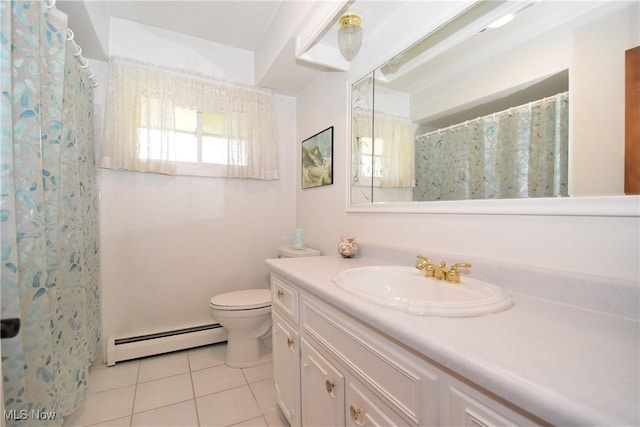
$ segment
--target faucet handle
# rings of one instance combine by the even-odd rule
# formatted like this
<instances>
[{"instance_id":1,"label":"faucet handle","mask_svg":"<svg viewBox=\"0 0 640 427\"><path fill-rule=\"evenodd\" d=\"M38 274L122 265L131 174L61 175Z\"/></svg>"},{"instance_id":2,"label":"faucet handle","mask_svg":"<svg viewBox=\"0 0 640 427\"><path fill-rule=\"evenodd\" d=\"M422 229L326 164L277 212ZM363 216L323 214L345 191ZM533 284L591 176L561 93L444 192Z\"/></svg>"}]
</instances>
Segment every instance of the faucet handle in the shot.
<instances>
[{"instance_id":1,"label":"faucet handle","mask_svg":"<svg viewBox=\"0 0 640 427\"><path fill-rule=\"evenodd\" d=\"M426 257L422 255L416 255L419 260L416 264L416 268L425 272L425 277L431 278L435 277L435 265L430 258Z\"/></svg>"},{"instance_id":2,"label":"faucet handle","mask_svg":"<svg viewBox=\"0 0 640 427\"><path fill-rule=\"evenodd\" d=\"M453 264L447 274L447 281L451 283L460 283L460 278L461 276L459 271L457 270L460 268L470 268L472 267L471 263L464 262L462 263L457 263Z\"/></svg>"},{"instance_id":3,"label":"faucet handle","mask_svg":"<svg viewBox=\"0 0 640 427\"><path fill-rule=\"evenodd\" d=\"M415 267L420 270L424 270L428 265L432 264L432 262L429 258L422 255L417 255L418 260Z\"/></svg>"}]
</instances>

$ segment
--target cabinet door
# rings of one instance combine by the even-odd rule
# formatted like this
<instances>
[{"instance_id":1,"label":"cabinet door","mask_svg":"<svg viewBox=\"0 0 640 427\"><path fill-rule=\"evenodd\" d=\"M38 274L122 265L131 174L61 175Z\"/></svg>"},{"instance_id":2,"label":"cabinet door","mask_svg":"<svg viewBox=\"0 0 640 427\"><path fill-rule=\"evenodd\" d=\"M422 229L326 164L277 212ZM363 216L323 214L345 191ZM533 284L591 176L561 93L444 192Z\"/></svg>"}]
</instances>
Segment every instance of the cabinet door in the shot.
<instances>
[{"instance_id":1,"label":"cabinet door","mask_svg":"<svg viewBox=\"0 0 640 427\"><path fill-rule=\"evenodd\" d=\"M276 312L272 312L272 346L275 399L283 413L292 427L300 426L300 370L299 337L295 329L279 316Z\"/></svg>"},{"instance_id":2,"label":"cabinet door","mask_svg":"<svg viewBox=\"0 0 640 427\"><path fill-rule=\"evenodd\" d=\"M301 345L302 362L301 373L302 424L306 427L319 426L344 426L344 377L340 371L322 356L303 338Z\"/></svg>"},{"instance_id":3,"label":"cabinet door","mask_svg":"<svg viewBox=\"0 0 640 427\"><path fill-rule=\"evenodd\" d=\"M370 427L406 426L409 424L401 418L387 406L378 399L359 382L354 379L349 379L347 388L345 405L347 413L346 418L346 426L353 427L361 427L363 426Z\"/></svg>"}]
</instances>

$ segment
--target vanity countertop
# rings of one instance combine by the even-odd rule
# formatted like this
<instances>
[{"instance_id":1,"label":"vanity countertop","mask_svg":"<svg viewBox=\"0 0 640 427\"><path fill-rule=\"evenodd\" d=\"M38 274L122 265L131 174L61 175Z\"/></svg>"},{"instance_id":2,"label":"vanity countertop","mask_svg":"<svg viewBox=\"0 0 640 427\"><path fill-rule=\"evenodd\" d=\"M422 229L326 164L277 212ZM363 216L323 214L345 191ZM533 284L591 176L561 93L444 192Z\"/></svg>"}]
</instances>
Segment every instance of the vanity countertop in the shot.
<instances>
[{"instance_id":1,"label":"vanity countertop","mask_svg":"<svg viewBox=\"0 0 640 427\"><path fill-rule=\"evenodd\" d=\"M298 284L305 290L323 299L403 344L551 424L565 426L607 425L624 426L640 426L640 326L637 320L606 314L510 291L515 303L513 307L503 312L484 316L464 318L448 318L415 316L360 300L334 285L332 278L345 269L384 264L369 257L346 259L337 256L266 260L272 271Z\"/></svg>"}]
</instances>

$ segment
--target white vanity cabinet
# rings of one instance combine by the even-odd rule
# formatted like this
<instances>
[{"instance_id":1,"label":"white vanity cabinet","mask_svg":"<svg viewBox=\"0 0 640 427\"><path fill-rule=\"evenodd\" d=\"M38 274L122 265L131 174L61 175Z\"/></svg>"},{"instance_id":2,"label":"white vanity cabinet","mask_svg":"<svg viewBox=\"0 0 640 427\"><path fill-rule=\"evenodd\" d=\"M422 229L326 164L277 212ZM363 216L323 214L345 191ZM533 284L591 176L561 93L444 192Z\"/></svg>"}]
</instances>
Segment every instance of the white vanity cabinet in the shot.
<instances>
[{"instance_id":1,"label":"white vanity cabinet","mask_svg":"<svg viewBox=\"0 0 640 427\"><path fill-rule=\"evenodd\" d=\"M377 335L355 319L301 290L278 275L272 274L273 310L273 339L274 377L276 400L292 426L344 426L437 425L436 390L437 375L422 363L418 363L414 356L399 350L387 339ZM298 399L289 393L298 386Z\"/></svg>"},{"instance_id":2,"label":"white vanity cabinet","mask_svg":"<svg viewBox=\"0 0 640 427\"><path fill-rule=\"evenodd\" d=\"M362 300L357 294L345 291L332 280L346 270L380 266L378 258L343 259L337 255L311 258L267 260L272 276L274 327L274 376L278 403L293 426L378 426L382 425L487 427L569 425L640 425L637 411L638 393L638 323L636 319L595 311L592 306L573 306L567 303L571 290L583 288L605 298L614 286L636 298L637 283L622 284L586 277L492 264L486 273L499 271L507 277L516 277L538 293L526 294L512 290L513 308L492 315L463 318L417 316ZM560 284L570 289L553 293ZM386 252L372 252L380 257L389 256ZM551 294L560 301L546 299ZM610 302L623 302L621 297Z\"/></svg>"},{"instance_id":3,"label":"white vanity cabinet","mask_svg":"<svg viewBox=\"0 0 640 427\"><path fill-rule=\"evenodd\" d=\"M292 427L305 426L428 426L451 425L471 427L527 426L545 425L543 421L521 410L503 399L493 395L433 361L413 351L336 307L300 288L273 272L272 277L273 309L273 357L276 400Z\"/></svg>"}]
</instances>

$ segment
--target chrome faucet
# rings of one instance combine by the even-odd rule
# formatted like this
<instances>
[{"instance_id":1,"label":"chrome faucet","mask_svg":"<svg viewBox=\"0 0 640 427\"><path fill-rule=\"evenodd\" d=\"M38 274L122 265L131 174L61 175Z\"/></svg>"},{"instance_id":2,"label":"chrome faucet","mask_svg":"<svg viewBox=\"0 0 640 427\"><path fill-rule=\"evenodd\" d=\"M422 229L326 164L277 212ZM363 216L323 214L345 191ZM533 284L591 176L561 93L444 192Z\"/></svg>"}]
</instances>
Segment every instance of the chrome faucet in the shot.
<instances>
[{"instance_id":1,"label":"chrome faucet","mask_svg":"<svg viewBox=\"0 0 640 427\"><path fill-rule=\"evenodd\" d=\"M446 265L446 261L441 261L440 265L438 266L427 257L421 255L417 255L418 260L415 266L418 269L425 272L425 277L430 278L434 278L438 280L446 280L447 282L456 284L460 282L460 276L459 268L470 268L473 266L469 263L456 263L447 270Z\"/></svg>"}]
</instances>

